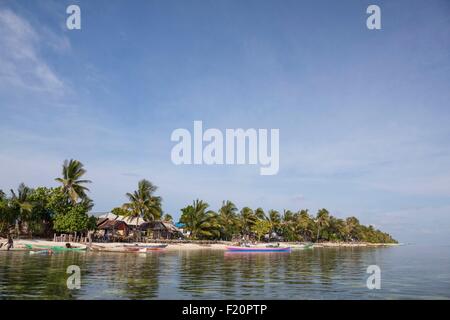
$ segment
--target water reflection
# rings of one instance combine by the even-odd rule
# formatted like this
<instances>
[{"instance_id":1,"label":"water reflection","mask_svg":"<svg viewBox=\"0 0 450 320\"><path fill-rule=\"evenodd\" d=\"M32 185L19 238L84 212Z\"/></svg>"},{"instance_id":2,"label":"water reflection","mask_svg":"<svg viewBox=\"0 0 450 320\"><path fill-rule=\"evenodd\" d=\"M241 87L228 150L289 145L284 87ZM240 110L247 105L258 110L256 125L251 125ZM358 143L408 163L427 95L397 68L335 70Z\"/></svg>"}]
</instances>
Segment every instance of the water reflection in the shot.
<instances>
[{"instance_id":1,"label":"water reflection","mask_svg":"<svg viewBox=\"0 0 450 320\"><path fill-rule=\"evenodd\" d=\"M228 253L206 250L198 251L158 252L146 254L95 253L66 252L49 256L31 255L26 252L0 252L0 299L165 299L269 299L342 299L442 297L450 297L449 257L427 253L427 261L421 261L429 270L426 274L421 267L420 256L407 248L322 248L312 250L294 251L290 253ZM378 264L382 269L383 281L382 290L369 291L364 284L367 278L366 269L369 264ZM69 265L81 266L81 290L68 290L66 283L68 276L66 270ZM403 266L403 261L409 261L408 267ZM423 273L414 276L415 271Z\"/></svg>"}]
</instances>

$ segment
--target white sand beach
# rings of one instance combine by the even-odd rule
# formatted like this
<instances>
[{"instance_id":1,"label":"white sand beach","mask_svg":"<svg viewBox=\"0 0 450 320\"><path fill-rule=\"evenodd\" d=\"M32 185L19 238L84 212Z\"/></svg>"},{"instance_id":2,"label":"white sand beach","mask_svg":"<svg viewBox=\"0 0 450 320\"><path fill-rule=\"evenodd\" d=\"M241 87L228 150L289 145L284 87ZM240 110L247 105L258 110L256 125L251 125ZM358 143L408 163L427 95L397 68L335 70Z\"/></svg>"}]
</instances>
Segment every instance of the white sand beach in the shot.
<instances>
[{"instance_id":1,"label":"white sand beach","mask_svg":"<svg viewBox=\"0 0 450 320\"><path fill-rule=\"evenodd\" d=\"M209 244L190 242L184 243L169 243L165 250L169 251L192 250L226 250L227 246L237 245L237 243L229 242L213 243ZM124 246L137 245L142 246L147 245L156 245L161 244L160 242L156 243L116 243L118 242L110 243L98 243L94 242L90 244L70 242L72 247L87 247L94 251L119 252L123 252ZM56 242L48 240L34 239L22 239L14 241L14 247L10 250L28 250L25 245L52 246L65 246L67 242ZM399 245L397 244L373 243L358 243L336 242L326 242L322 243L314 244L314 248L325 248L348 247L359 247L388 246ZM282 242L279 246L294 247L300 245L297 243ZM6 239L0 237L0 243L4 244L0 249L1 250L6 250ZM266 246L268 243L259 243L255 246Z\"/></svg>"}]
</instances>

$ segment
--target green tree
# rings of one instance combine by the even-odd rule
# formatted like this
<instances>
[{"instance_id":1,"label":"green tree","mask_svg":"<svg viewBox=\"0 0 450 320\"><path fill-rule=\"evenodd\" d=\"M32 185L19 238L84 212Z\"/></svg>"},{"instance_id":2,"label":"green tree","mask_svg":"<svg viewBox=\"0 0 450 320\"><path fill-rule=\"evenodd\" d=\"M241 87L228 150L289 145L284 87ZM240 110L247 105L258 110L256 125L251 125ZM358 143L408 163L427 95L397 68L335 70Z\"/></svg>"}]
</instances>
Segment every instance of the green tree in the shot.
<instances>
[{"instance_id":1,"label":"green tree","mask_svg":"<svg viewBox=\"0 0 450 320\"><path fill-rule=\"evenodd\" d=\"M30 221L33 207L33 205L30 200L30 196L32 192L32 189L28 187L23 183L18 186L17 192L11 189L11 198L10 203L13 213L15 220L15 227L17 236L19 236L24 222Z\"/></svg>"},{"instance_id":2,"label":"green tree","mask_svg":"<svg viewBox=\"0 0 450 320\"><path fill-rule=\"evenodd\" d=\"M345 222L345 236L346 241L353 240L355 240L357 237L358 230L360 229L360 224L358 219L352 216L353 217L350 217L346 218Z\"/></svg>"},{"instance_id":3,"label":"green tree","mask_svg":"<svg viewBox=\"0 0 450 320\"><path fill-rule=\"evenodd\" d=\"M52 228L52 222L55 212L51 209L50 204L53 193L58 192L62 192L59 188L55 188L57 189L42 187L38 187L32 191L29 197L29 200L33 205L31 216L30 220L28 222L30 230L30 233L34 234L43 235L50 235ZM67 201L64 201L65 205L69 205Z\"/></svg>"},{"instance_id":4,"label":"green tree","mask_svg":"<svg viewBox=\"0 0 450 320\"><path fill-rule=\"evenodd\" d=\"M128 212L128 210L122 207L116 207L111 210L112 215L113 214L119 216L127 216Z\"/></svg>"},{"instance_id":5,"label":"green tree","mask_svg":"<svg viewBox=\"0 0 450 320\"><path fill-rule=\"evenodd\" d=\"M86 191L89 191L89 189L83 185L92 181L88 180L84 180L80 178L87 172L84 168L82 163L77 160L71 159L70 161L66 160L64 162L62 172L62 178L56 178L55 181L61 183L63 191L68 195L72 203L77 203L78 199L82 199L86 197Z\"/></svg>"},{"instance_id":6,"label":"green tree","mask_svg":"<svg viewBox=\"0 0 450 320\"><path fill-rule=\"evenodd\" d=\"M261 208L257 208L254 212L256 217L261 220L265 220L266 218L266 216L264 210Z\"/></svg>"},{"instance_id":7,"label":"green tree","mask_svg":"<svg viewBox=\"0 0 450 320\"><path fill-rule=\"evenodd\" d=\"M330 216L329 212L325 209L320 209L317 214L316 218L317 234L316 242L318 242L320 235L321 231L325 230L329 225L330 223Z\"/></svg>"},{"instance_id":8,"label":"green tree","mask_svg":"<svg viewBox=\"0 0 450 320\"><path fill-rule=\"evenodd\" d=\"M220 226L221 239L222 238L226 240L231 240L233 235L237 232L238 223L237 212L238 210L234 203L230 201L223 201L222 205L218 213L218 223Z\"/></svg>"},{"instance_id":9,"label":"green tree","mask_svg":"<svg viewBox=\"0 0 450 320\"><path fill-rule=\"evenodd\" d=\"M294 241L298 240L298 235L296 232L296 225L295 216L293 212L289 210L284 210L282 218L281 225L282 234L284 239L290 241Z\"/></svg>"},{"instance_id":10,"label":"green tree","mask_svg":"<svg viewBox=\"0 0 450 320\"><path fill-rule=\"evenodd\" d=\"M239 217L241 232L244 235L249 235L252 231L253 227L256 223L258 220L257 216L255 214L252 209L248 207L245 207L241 209Z\"/></svg>"},{"instance_id":11,"label":"green tree","mask_svg":"<svg viewBox=\"0 0 450 320\"><path fill-rule=\"evenodd\" d=\"M173 217L169 214L165 213L167 214L164 214L163 219L164 222L167 222L172 223L173 221Z\"/></svg>"},{"instance_id":12,"label":"green tree","mask_svg":"<svg viewBox=\"0 0 450 320\"><path fill-rule=\"evenodd\" d=\"M271 233L274 232L278 233L281 221L281 217L278 211L274 210L269 210L266 219L270 224L270 231Z\"/></svg>"},{"instance_id":13,"label":"green tree","mask_svg":"<svg viewBox=\"0 0 450 320\"><path fill-rule=\"evenodd\" d=\"M148 180L142 179L138 184L138 189L132 193L128 193L125 195L129 198L129 202L124 204L123 208L127 210L123 212L126 214L124 215L136 219L136 230L138 230L138 219L141 218L147 221L152 221L161 219L162 210L161 205L162 199L158 196L153 196L157 189L157 187Z\"/></svg>"},{"instance_id":14,"label":"green tree","mask_svg":"<svg viewBox=\"0 0 450 320\"><path fill-rule=\"evenodd\" d=\"M330 216L329 225L326 231L326 239L330 241L340 241L345 240L345 229L346 225L344 220L336 218L332 216Z\"/></svg>"},{"instance_id":15,"label":"green tree","mask_svg":"<svg viewBox=\"0 0 450 320\"><path fill-rule=\"evenodd\" d=\"M61 214L56 214L53 223L55 231L68 233L85 232L89 230L94 228L93 223L93 219L87 215L86 208L80 205L74 205L67 213Z\"/></svg>"},{"instance_id":16,"label":"green tree","mask_svg":"<svg viewBox=\"0 0 450 320\"><path fill-rule=\"evenodd\" d=\"M181 209L182 214L180 220L181 223L185 224L185 228L191 232L191 237L194 239L209 239L218 237L220 234L219 228L221 228L217 222L217 214L210 210L208 210L209 205L206 203L197 199L193 203L193 204Z\"/></svg>"},{"instance_id":17,"label":"green tree","mask_svg":"<svg viewBox=\"0 0 450 320\"><path fill-rule=\"evenodd\" d=\"M10 206L10 202L5 193L1 190L0 191L0 234L6 236L9 231L10 227L14 225L16 218L16 214L12 211Z\"/></svg>"},{"instance_id":18,"label":"green tree","mask_svg":"<svg viewBox=\"0 0 450 320\"><path fill-rule=\"evenodd\" d=\"M252 227L252 231L254 232L257 237L258 241L260 241L262 237L270 232L271 226L270 222L266 220L258 219Z\"/></svg>"},{"instance_id":19,"label":"green tree","mask_svg":"<svg viewBox=\"0 0 450 320\"><path fill-rule=\"evenodd\" d=\"M313 237L314 229L315 231L314 222L312 218L311 218L307 209L305 210L301 210L297 213L296 218L296 232L299 234L303 241L311 241Z\"/></svg>"}]
</instances>

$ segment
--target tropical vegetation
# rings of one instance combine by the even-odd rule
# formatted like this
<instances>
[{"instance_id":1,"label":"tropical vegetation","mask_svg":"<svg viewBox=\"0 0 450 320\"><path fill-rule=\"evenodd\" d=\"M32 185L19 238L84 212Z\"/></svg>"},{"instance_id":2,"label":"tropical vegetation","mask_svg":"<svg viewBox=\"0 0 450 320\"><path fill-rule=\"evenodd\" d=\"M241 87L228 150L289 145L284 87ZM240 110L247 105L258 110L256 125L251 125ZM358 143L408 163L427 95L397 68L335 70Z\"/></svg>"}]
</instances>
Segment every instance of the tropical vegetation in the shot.
<instances>
[{"instance_id":1,"label":"tropical vegetation","mask_svg":"<svg viewBox=\"0 0 450 320\"><path fill-rule=\"evenodd\" d=\"M0 190L0 235L4 235L8 233L15 233L17 237L24 234L31 236L50 236L53 232L76 233L83 233L96 228L96 218L87 214L93 208L93 202L86 194L87 188L83 185L91 181L80 179L86 172L82 163L76 160L66 160L63 165L62 176L55 179L62 186L50 188L44 187L31 188L22 183L18 186L17 190L10 190L10 196Z\"/></svg>"},{"instance_id":2,"label":"tropical vegetation","mask_svg":"<svg viewBox=\"0 0 450 320\"><path fill-rule=\"evenodd\" d=\"M191 204L181 209L180 221L193 239L209 239L226 240L241 239L318 242L329 241L386 243L397 242L390 235L371 226L365 226L355 217L340 218L332 216L328 210L320 208L314 216L308 209L278 211L271 209L266 212L261 208L244 207L240 209L231 201L224 201L217 212L212 210L207 202L197 199ZM60 185L56 187L43 187L31 188L22 183L8 194L0 190L0 235L10 234L34 236L51 236L54 232L67 233L85 233L96 228L97 218L89 214L94 204L88 196L89 189L85 186L92 182L84 178L86 170L81 162L72 159L64 161L61 176L55 179ZM120 206L111 210L112 213L134 219L137 229L139 219L149 222L158 220L173 223L173 216L162 211L162 198L156 195L157 186L144 179L139 181L136 190L125 194L127 201Z\"/></svg>"},{"instance_id":3,"label":"tropical vegetation","mask_svg":"<svg viewBox=\"0 0 450 320\"><path fill-rule=\"evenodd\" d=\"M343 219L334 217L325 209L319 209L316 215L311 215L307 209L302 209L298 211L284 210L283 214L275 210L270 210L266 213L261 208L253 209L245 207L240 210L230 201L224 201L217 213L210 209L208 203L196 199L193 204L181 209L181 220L185 229L191 232L191 237L197 239L214 239L229 240L239 238L262 240L321 242L326 241L343 242L395 243L397 241L388 234L376 229L372 226L367 226L360 224L358 219L354 217Z\"/></svg>"}]
</instances>

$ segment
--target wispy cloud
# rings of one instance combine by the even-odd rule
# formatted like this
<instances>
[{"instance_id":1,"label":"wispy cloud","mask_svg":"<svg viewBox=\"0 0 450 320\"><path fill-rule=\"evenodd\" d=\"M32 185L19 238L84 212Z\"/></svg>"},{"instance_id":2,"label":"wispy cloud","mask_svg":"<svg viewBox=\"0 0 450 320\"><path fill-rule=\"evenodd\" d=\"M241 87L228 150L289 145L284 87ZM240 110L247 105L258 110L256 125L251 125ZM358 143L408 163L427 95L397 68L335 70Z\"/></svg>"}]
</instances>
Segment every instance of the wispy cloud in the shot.
<instances>
[{"instance_id":1,"label":"wispy cloud","mask_svg":"<svg viewBox=\"0 0 450 320\"><path fill-rule=\"evenodd\" d=\"M5 89L16 88L59 95L63 94L65 90L65 86L64 82L41 56L40 51L42 45L47 44L54 50L65 50L71 46L68 39L54 34L48 29L41 29L42 33L47 41L43 41L43 38L29 22L8 9L0 9L0 63L1 67L0 72L0 84Z\"/></svg>"}]
</instances>

